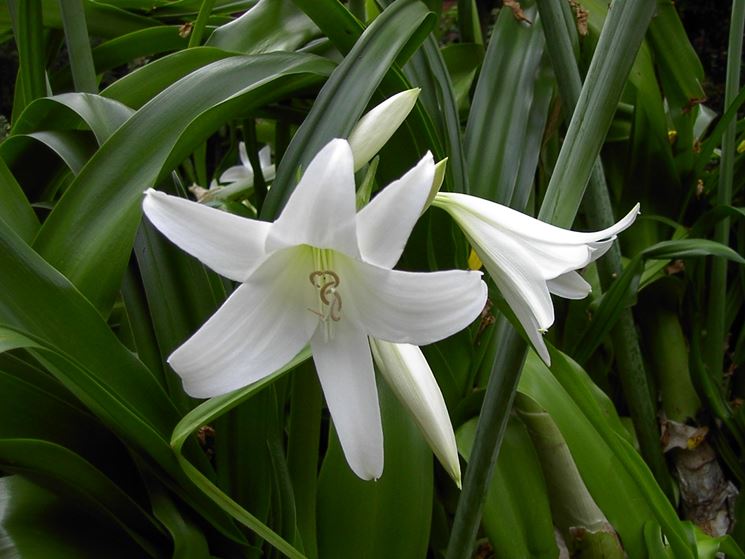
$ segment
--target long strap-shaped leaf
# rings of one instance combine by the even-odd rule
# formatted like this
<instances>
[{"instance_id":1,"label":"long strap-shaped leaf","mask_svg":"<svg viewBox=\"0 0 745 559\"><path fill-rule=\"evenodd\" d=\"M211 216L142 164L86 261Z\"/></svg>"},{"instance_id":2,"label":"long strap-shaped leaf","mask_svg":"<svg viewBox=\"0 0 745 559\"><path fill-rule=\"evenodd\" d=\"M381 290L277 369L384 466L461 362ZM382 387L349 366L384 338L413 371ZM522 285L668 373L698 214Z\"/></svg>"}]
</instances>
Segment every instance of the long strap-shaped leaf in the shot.
<instances>
[{"instance_id":1,"label":"long strap-shaped leaf","mask_svg":"<svg viewBox=\"0 0 745 559\"><path fill-rule=\"evenodd\" d=\"M202 403L183 417L176 426L171 437L171 445L182 468L191 481L198 487L223 510L239 522L253 531L291 559L305 557L258 519L223 492L190 462L182 453L184 443L197 429L226 413L254 395L263 388L310 357L310 351L307 347L291 361L276 372L246 387L222 396L215 397Z\"/></svg>"},{"instance_id":2,"label":"long strap-shaped leaf","mask_svg":"<svg viewBox=\"0 0 745 559\"><path fill-rule=\"evenodd\" d=\"M202 141L230 116L220 113L212 115L209 111L240 96L241 106L230 105L234 114L245 114L255 103L263 103L315 82L329 72L331 64L315 56L283 53L257 56L237 56L218 61L189 74L155 97L115 132L89 162L68 189L42 227L34 245L37 251L69 278L101 311L106 312L120 283L141 214L140 201L142 191L155 183L172 151L192 122L202 115L196 134L186 141L192 144ZM142 142L144 136L153 141Z\"/></svg>"},{"instance_id":3,"label":"long strap-shaped leaf","mask_svg":"<svg viewBox=\"0 0 745 559\"><path fill-rule=\"evenodd\" d=\"M397 0L381 14L361 36L328 80L319 94L310 112L297 132L284 155L274 183L262 210L264 218L272 218L277 215L294 188L298 169L304 168L318 151L330 140L336 137L347 137L383 78L402 51L410 44L418 46L428 31L433 19L425 6L416 0ZM318 14L304 2L295 2L312 17ZM349 24L353 28L358 25L353 19Z\"/></svg>"},{"instance_id":4,"label":"long strap-shaped leaf","mask_svg":"<svg viewBox=\"0 0 745 559\"><path fill-rule=\"evenodd\" d=\"M544 220L560 226L570 227L578 209L593 165L602 145L633 61L655 8L655 3L647 0L616 0L612 5L601 35L583 88L539 215ZM471 461L467 470L447 554L448 559L469 558L479 524L484 491L496 460L522 366L525 344L519 336L509 335L509 341L500 347L490 377L480 417ZM504 360L508 367L500 366Z\"/></svg>"}]
</instances>

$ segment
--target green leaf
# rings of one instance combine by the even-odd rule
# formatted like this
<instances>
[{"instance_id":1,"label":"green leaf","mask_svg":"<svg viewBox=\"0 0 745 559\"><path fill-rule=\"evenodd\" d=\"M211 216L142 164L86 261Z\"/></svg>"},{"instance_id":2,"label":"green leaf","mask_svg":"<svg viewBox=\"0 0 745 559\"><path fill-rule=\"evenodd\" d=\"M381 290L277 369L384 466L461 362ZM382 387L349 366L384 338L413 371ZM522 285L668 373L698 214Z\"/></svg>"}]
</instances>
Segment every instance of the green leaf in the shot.
<instances>
[{"instance_id":1,"label":"green leaf","mask_svg":"<svg viewBox=\"0 0 745 559\"><path fill-rule=\"evenodd\" d=\"M188 437L202 426L221 416L253 396L262 389L310 357L310 350L306 348L285 366L272 374L244 388L207 400L186 414L175 427L171 439L171 446L181 467L189 479L210 499L223 511L291 558L303 558L302 554L257 518L228 496L189 462L182 452L182 448Z\"/></svg>"},{"instance_id":2,"label":"green leaf","mask_svg":"<svg viewBox=\"0 0 745 559\"><path fill-rule=\"evenodd\" d=\"M40 224L23 191L10 171L4 159L0 156L0 218L21 238L29 244L38 231Z\"/></svg>"},{"instance_id":3,"label":"green leaf","mask_svg":"<svg viewBox=\"0 0 745 559\"><path fill-rule=\"evenodd\" d=\"M469 166L469 182L472 194L504 204L510 204L523 155L538 154L535 149L531 152L523 152L535 90L537 74L545 43L541 26L537 19L537 13L532 3L523 3L526 15L536 23L529 26L516 20L511 10L500 10L486 53L474 94L464 137L464 147ZM512 52L512 56L505 56L505 52Z\"/></svg>"},{"instance_id":4,"label":"green leaf","mask_svg":"<svg viewBox=\"0 0 745 559\"><path fill-rule=\"evenodd\" d=\"M482 524L497 557L524 557L552 559L558 555L547 491L541 467L530 437L523 423L513 415L507 425L500 454L489 485L484 506ZM457 433L459 451L468 462L476 431L476 419L472 419L461 427Z\"/></svg>"},{"instance_id":5,"label":"green leaf","mask_svg":"<svg viewBox=\"0 0 745 559\"><path fill-rule=\"evenodd\" d=\"M239 52L245 54L255 54L278 51L294 51L307 43L320 33L312 21L289 0L260 0L255 6L233 21L216 29L209 38L206 45L229 51Z\"/></svg>"},{"instance_id":6,"label":"green leaf","mask_svg":"<svg viewBox=\"0 0 745 559\"><path fill-rule=\"evenodd\" d=\"M646 557L642 528L648 521L660 525L676 557L693 559L696 555L692 544L674 509L655 481L649 469L635 450L608 420L594 398L587 391L589 381L581 368L558 351L551 351L552 366L550 371L532 351L529 355L520 379L519 392L532 400L551 415L567 443L583 479L594 499L619 534L630 557Z\"/></svg>"},{"instance_id":7,"label":"green leaf","mask_svg":"<svg viewBox=\"0 0 745 559\"><path fill-rule=\"evenodd\" d=\"M418 45L432 23L431 15L422 4L414 0L397 0L376 19L355 44L344 60L331 75L316 99L311 110L298 130L283 157L274 182L262 209L262 216L270 219L276 217L295 186L297 170L305 168L313 157L327 142L336 137L347 137L376 89L394 61L410 43ZM304 3L300 7L306 9Z\"/></svg>"},{"instance_id":8,"label":"green leaf","mask_svg":"<svg viewBox=\"0 0 745 559\"><path fill-rule=\"evenodd\" d=\"M237 56L216 62L193 72L161 93L122 125L96 153L57 204L43 225L34 244L35 249L62 272L101 310L108 309L120 284L141 214L140 202L142 190L155 184L159 176L171 168L167 164L181 138L181 155L187 146L195 147L230 117L246 113L250 108L315 82L328 71L329 63L309 55L269 54L252 57ZM141 142L144 132L154 141Z\"/></svg>"},{"instance_id":9,"label":"green leaf","mask_svg":"<svg viewBox=\"0 0 745 559\"><path fill-rule=\"evenodd\" d=\"M413 559L426 556L433 496L432 455L414 423L387 386L380 382L379 390L384 436L385 470L378 481L364 481L355 476L347 464L335 433L329 436L329 447L321 469L317 500L319 557L355 557L360 559L387 558Z\"/></svg>"},{"instance_id":10,"label":"green leaf","mask_svg":"<svg viewBox=\"0 0 745 559\"><path fill-rule=\"evenodd\" d=\"M539 214L540 218L557 226L570 227L578 210L593 166L602 146L638 50L657 4L646 0L615 1L605 23L566 135Z\"/></svg>"},{"instance_id":11,"label":"green leaf","mask_svg":"<svg viewBox=\"0 0 745 559\"><path fill-rule=\"evenodd\" d=\"M0 439L0 464L5 471L22 474L45 488L64 495L69 495L91 512L103 518L108 522L117 524L152 557L159 557L166 543L163 533L157 528L155 521L120 488L96 468L76 454L61 446L45 441L30 439Z\"/></svg>"},{"instance_id":12,"label":"green leaf","mask_svg":"<svg viewBox=\"0 0 745 559\"><path fill-rule=\"evenodd\" d=\"M0 556L37 558L52 557L56 559L79 559L83 557L105 557L113 559L127 559L142 555L142 549L113 524L104 524L87 510L73 505L67 500L57 496L17 475L0 477Z\"/></svg>"}]
</instances>

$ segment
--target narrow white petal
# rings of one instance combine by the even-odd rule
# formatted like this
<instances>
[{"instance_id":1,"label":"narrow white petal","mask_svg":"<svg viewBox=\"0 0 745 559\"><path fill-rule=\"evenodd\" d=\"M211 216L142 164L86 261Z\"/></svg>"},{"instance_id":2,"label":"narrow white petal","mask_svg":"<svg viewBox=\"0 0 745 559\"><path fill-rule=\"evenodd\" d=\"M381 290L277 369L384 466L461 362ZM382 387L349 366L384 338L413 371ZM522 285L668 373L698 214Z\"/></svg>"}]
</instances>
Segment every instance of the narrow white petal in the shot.
<instances>
[{"instance_id":1,"label":"narrow white petal","mask_svg":"<svg viewBox=\"0 0 745 559\"><path fill-rule=\"evenodd\" d=\"M357 231L359 247L363 260L383 267L392 268L401 256L409 236L424 207L432 185L434 174L434 163L432 155L428 152L419 163L402 177L385 188L357 214Z\"/></svg>"},{"instance_id":2,"label":"narrow white petal","mask_svg":"<svg viewBox=\"0 0 745 559\"><path fill-rule=\"evenodd\" d=\"M252 169L252 167L248 156L246 146L242 140L239 144L239 157L243 167L248 169Z\"/></svg>"},{"instance_id":3,"label":"narrow white petal","mask_svg":"<svg viewBox=\"0 0 745 559\"><path fill-rule=\"evenodd\" d=\"M346 258L338 258L335 263L342 281L339 287L343 297L343 313L357 324L359 328L373 337L387 341L420 345L432 343L460 331L473 321L482 310L486 300L487 290L479 272L454 270L441 272L421 273L395 271Z\"/></svg>"},{"instance_id":4,"label":"narrow white petal","mask_svg":"<svg viewBox=\"0 0 745 559\"><path fill-rule=\"evenodd\" d=\"M184 199L153 190L148 188L143 201L143 210L154 226L170 240L182 249L197 258L218 273L236 281L244 281L253 269L265 256L264 245L270 227L269 223L237 216Z\"/></svg>"},{"instance_id":5,"label":"narrow white petal","mask_svg":"<svg viewBox=\"0 0 745 559\"><path fill-rule=\"evenodd\" d=\"M553 279L547 281L547 285L550 292L555 295L568 299L584 299L591 291L591 286L582 277L579 273L572 271L561 275Z\"/></svg>"},{"instance_id":6,"label":"narrow white petal","mask_svg":"<svg viewBox=\"0 0 745 559\"><path fill-rule=\"evenodd\" d=\"M265 145L264 147L259 150L258 156L260 165L263 169L271 166L271 149L269 145Z\"/></svg>"},{"instance_id":7,"label":"narrow white petal","mask_svg":"<svg viewBox=\"0 0 745 559\"><path fill-rule=\"evenodd\" d=\"M526 215L508 207L489 201L468 195L456 193L438 193L437 198L443 207L454 205L495 227L513 232L527 239L534 239L543 243L576 245L581 244L586 244L611 238L631 225L640 211L638 204L623 218L616 224L604 230L593 232L577 232L557 227Z\"/></svg>"},{"instance_id":8,"label":"narrow white petal","mask_svg":"<svg viewBox=\"0 0 745 559\"><path fill-rule=\"evenodd\" d=\"M420 90L416 88L401 92L389 98L372 109L362 117L349 135L349 140L354 156L354 171L358 170L375 156L400 126L415 104Z\"/></svg>"},{"instance_id":9,"label":"narrow white petal","mask_svg":"<svg viewBox=\"0 0 745 559\"><path fill-rule=\"evenodd\" d=\"M461 483L461 474L455 437L444 399L431 370L419 347L407 344L395 344L371 338L370 343L374 359L385 379L398 399L411 413L420 430L440 462L459 487Z\"/></svg>"},{"instance_id":10,"label":"narrow white petal","mask_svg":"<svg viewBox=\"0 0 745 559\"><path fill-rule=\"evenodd\" d=\"M219 178L219 183L230 183L244 181L249 184L253 184L253 179L254 175L252 169L240 165L230 167L221 174Z\"/></svg>"},{"instance_id":11,"label":"narrow white petal","mask_svg":"<svg viewBox=\"0 0 745 559\"><path fill-rule=\"evenodd\" d=\"M168 362L182 378L186 392L195 397L205 398L225 393L256 381L284 365L307 344L318 324L318 317L307 309L315 303L315 293L307 278L313 264L310 250L301 247L284 250L271 255L198 331L169 357Z\"/></svg>"},{"instance_id":12,"label":"narrow white petal","mask_svg":"<svg viewBox=\"0 0 745 559\"><path fill-rule=\"evenodd\" d=\"M274 223L267 238L267 251L295 245L306 244L321 248L330 248L355 257L360 256L357 243L355 185L352 164L352 153L346 140L335 139L330 142L314 157L278 218Z\"/></svg>"},{"instance_id":13,"label":"narrow white petal","mask_svg":"<svg viewBox=\"0 0 745 559\"><path fill-rule=\"evenodd\" d=\"M382 429L377 389L367 336L352 326L342 322L337 325L331 338L326 340L323 328L319 328L311 341L313 357L327 404L347 462L356 475L365 480L377 479L382 475L384 458Z\"/></svg>"}]
</instances>

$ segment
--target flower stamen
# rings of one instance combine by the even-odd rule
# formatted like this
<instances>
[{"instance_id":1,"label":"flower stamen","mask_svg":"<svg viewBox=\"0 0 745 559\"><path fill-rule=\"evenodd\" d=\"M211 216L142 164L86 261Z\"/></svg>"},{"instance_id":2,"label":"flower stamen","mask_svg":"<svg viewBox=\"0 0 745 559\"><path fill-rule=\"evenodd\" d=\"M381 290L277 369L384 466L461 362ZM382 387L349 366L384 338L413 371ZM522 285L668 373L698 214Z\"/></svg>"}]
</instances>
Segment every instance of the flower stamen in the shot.
<instances>
[{"instance_id":1,"label":"flower stamen","mask_svg":"<svg viewBox=\"0 0 745 559\"><path fill-rule=\"evenodd\" d=\"M340 279L337 273L330 270L313 271L309 276L309 280L313 286L319 290L319 297L323 305L328 308L323 312L314 311L309 309L320 317L322 321L332 320L337 323L341 318L342 298L337 288L340 283Z\"/></svg>"}]
</instances>

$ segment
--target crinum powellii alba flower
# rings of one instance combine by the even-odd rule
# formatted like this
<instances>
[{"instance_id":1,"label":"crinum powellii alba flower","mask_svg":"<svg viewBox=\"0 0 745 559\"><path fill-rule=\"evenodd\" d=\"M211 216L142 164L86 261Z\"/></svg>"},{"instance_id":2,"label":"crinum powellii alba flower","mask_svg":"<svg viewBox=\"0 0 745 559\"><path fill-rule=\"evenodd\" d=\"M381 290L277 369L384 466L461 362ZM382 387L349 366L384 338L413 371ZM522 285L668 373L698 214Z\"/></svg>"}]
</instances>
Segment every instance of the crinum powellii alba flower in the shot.
<instances>
[{"instance_id":1,"label":"crinum powellii alba flower","mask_svg":"<svg viewBox=\"0 0 745 559\"><path fill-rule=\"evenodd\" d=\"M463 231L540 356L547 363L551 362L542 334L554 323L554 310L550 294L570 299L582 299L590 293L590 286L576 271L603 255L610 247L617 235L632 224L639 212L639 204L616 224L602 231L584 233L567 230L546 223L499 204L469 195L453 193L438 193L431 204L447 211Z\"/></svg>"},{"instance_id":2,"label":"crinum powellii alba flower","mask_svg":"<svg viewBox=\"0 0 745 559\"><path fill-rule=\"evenodd\" d=\"M428 197L434 176L434 163L429 153L408 173L382 190L369 204L356 213L352 153L348 141L336 139L325 146L310 163L277 220L272 223L243 218L149 189L142 204L146 216L167 238L222 275L240 283L228 300L202 327L167 359L171 366L182 378L186 392L195 397L211 397L248 385L282 367L309 342L321 385L348 463L354 472L363 479L379 478L383 468L382 427L368 336L390 342L427 345L463 329L481 312L486 299L486 287L479 272L453 271L417 273L392 270Z\"/></svg>"}]
</instances>

